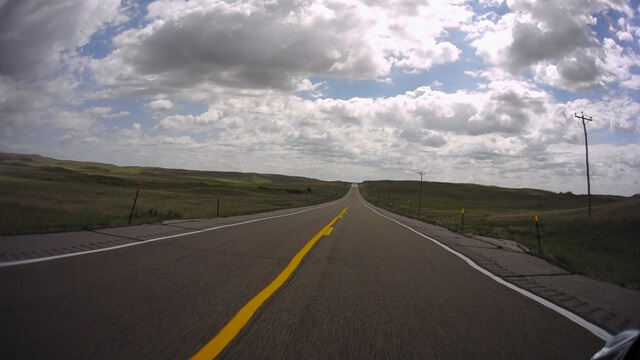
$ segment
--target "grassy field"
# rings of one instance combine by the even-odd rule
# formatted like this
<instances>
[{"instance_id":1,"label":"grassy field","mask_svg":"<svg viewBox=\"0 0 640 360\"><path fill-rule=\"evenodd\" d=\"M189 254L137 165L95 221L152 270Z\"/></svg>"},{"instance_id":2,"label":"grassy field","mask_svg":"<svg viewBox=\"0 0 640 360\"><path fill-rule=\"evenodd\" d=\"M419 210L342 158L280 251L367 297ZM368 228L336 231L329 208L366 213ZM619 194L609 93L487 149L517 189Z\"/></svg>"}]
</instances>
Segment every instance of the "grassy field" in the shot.
<instances>
[{"instance_id":1,"label":"grassy field","mask_svg":"<svg viewBox=\"0 0 640 360\"><path fill-rule=\"evenodd\" d=\"M373 204L403 215L439 225L462 233L461 209L465 207L464 232L497 238L515 240L533 251L538 252L538 246L534 216L539 214L539 225L543 255L552 261L586 275L638 290L640 283L640 195L628 197L592 195L592 217L589 221L587 206L587 196L567 193L555 193L531 189L512 189L466 184L453 184L430 182L423 182L422 211L418 217L420 181L368 181L361 184L360 189L364 197Z\"/></svg>"},{"instance_id":2,"label":"grassy field","mask_svg":"<svg viewBox=\"0 0 640 360\"><path fill-rule=\"evenodd\" d=\"M348 191L350 184L342 182L326 182L308 178L261 174L182 170L138 167L121 167L98 163L63 161L32 155L0 154L0 235L100 228L127 224L139 181L143 182L131 224L157 223L165 220L216 217L217 193L221 193L220 216L226 216L255 213L322 203L342 197Z\"/></svg>"}]
</instances>

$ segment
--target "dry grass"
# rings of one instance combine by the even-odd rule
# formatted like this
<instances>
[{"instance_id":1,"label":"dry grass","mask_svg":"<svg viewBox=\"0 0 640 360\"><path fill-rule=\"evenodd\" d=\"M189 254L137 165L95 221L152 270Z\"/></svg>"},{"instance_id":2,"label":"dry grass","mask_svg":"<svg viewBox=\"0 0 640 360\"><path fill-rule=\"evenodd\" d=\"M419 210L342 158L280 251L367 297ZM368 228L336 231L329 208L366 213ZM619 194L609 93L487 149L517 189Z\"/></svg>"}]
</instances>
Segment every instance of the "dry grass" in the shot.
<instances>
[{"instance_id":1,"label":"dry grass","mask_svg":"<svg viewBox=\"0 0 640 360\"><path fill-rule=\"evenodd\" d=\"M119 167L106 164L62 161L31 155L0 154L0 234L5 235L106 227L127 224L139 180L143 182L132 221L133 224L154 223L172 219L216 217L217 193L221 193L220 216L228 216L254 213L321 203L339 198L348 192L349 184L341 182L326 182L308 178L273 175L197 171L135 167Z\"/></svg>"}]
</instances>

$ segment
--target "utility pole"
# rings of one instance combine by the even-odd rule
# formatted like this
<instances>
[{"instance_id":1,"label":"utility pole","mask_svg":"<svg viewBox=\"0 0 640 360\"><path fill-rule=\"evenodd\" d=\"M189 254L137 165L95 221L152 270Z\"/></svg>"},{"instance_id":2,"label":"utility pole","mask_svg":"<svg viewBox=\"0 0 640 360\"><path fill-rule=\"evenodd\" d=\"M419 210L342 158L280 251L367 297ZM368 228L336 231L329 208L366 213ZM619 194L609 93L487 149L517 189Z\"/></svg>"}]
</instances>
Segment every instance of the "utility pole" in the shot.
<instances>
[{"instance_id":1,"label":"utility pole","mask_svg":"<svg viewBox=\"0 0 640 360\"><path fill-rule=\"evenodd\" d=\"M592 117L587 118L585 117L584 116L583 112L581 110L581 116L578 116L576 112L575 117L581 120L583 125L585 139L586 159L587 187L588 185L588 211L589 217L591 220L591 201L590 184L589 169L588 146L587 138L586 123L588 121L592 121Z\"/></svg>"},{"instance_id":2,"label":"utility pole","mask_svg":"<svg viewBox=\"0 0 640 360\"><path fill-rule=\"evenodd\" d=\"M422 192L422 178L425 173L421 171L416 173L420 175L420 190L419 205L419 209L418 214L420 217L421 212L421 208Z\"/></svg>"}]
</instances>

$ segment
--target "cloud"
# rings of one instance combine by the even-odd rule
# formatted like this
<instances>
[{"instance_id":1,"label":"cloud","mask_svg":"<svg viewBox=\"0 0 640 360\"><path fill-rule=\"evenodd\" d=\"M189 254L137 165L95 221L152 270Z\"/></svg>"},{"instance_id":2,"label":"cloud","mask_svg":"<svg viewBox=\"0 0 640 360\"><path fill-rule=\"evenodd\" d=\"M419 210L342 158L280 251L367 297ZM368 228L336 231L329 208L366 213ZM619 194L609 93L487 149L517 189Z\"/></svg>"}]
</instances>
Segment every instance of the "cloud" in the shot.
<instances>
[{"instance_id":1,"label":"cloud","mask_svg":"<svg viewBox=\"0 0 640 360\"><path fill-rule=\"evenodd\" d=\"M556 60L575 49L596 45L589 35L586 27L570 22L561 28L545 31L541 29L535 24L523 22L524 23L517 22L512 29L512 42L502 53L505 57L503 64L510 72L516 73L526 68L543 60Z\"/></svg>"},{"instance_id":2,"label":"cloud","mask_svg":"<svg viewBox=\"0 0 640 360\"><path fill-rule=\"evenodd\" d=\"M114 109L111 107L92 107L85 110L85 112L100 118L110 119L122 117L130 115L130 112L124 111L117 112L117 113L113 112Z\"/></svg>"},{"instance_id":3,"label":"cloud","mask_svg":"<svg viewBox=\"0 0 640 360\"><path fill-rule=\"evenodd\" d=\"M61 76L54 79L49 79L42 81L26 81L0 76L0 122L5 128L27 126L42 124L48 122L48 112L59 105L69 101L77 97L74 90L78 83L76 79L66 76Z\"/></svg>"},{"instance_id":4,"label":"cloud","mask_svg":"<svg viewBox=\"0 0 640 360\"><path fill-rule=\"evenodd\" d=\"M174 106L173 102L171 100L165 99L158 99L160 100L155 100L148 103L147 106L151 109L157 111L171 110Z\"/></svg>"},{"instance_id":5,"label":"cloud","mask_svg":"<svg viewBox=\"0 0 640 360\"><path fill-rule=\"evenodd\" d=\"M65 110L60 110L58 111L50 111L49 113L52 117L51 121L55 128L60 129L65 129L80 132L84 132L91 128L96 126L97 123L94 117L85 113L69 111Z\"/></svg>"},{"instance_id":6,"label":"cloud","mask_svg":"<svg viewBox=\"0 0 640 360\"><path fill-rule=\"evenodd\" d=\"M192 145L196 144L194 140L191 137L187 136L182 136L178 137L166 137L162 138L162 144L165 145L179 145L181 146Z\"/></svg>"},{"instance_id":7,"label":"cloud","mask_svg":"<svg viewBox=\"0 0 640 360\"><path fill-rule=\"evenodd\" d=\"M249 149L253 151L281 151L286 150L287 154L302 154L307 158L328 161L334 157L350 161L360 162L369 159L391 158L396 162L406 158L406 153L416 148L444 149L465 136L483 136L498 135L509 139L533 134L538 125L535 120L549 116L551 98L544 93L526 88L526 84L515 82L479 92L459 92L451 94L424 87L394 97L373 99L363 98L353 98L348 100L330 99L307 100L296 96L284 96L274 95L258 98L231 98L212 104L206 113L191 115L176 115L165 117L153 128L157 131L171 131L187 135L190 131L203 132L227 146Z\"/></svg>"},{"instance_id":8,"label":"cloud","mask_svg":"<svg viewBox=\"0 0 640 360\"><path fill-rule=\"evenodd\" d=\"M633 42L633 37L629 32L623 31L618 31L616 34L617 38L621 41Z\"/></svg>"},{"instance_id":9,"label":"cloud","mask_svg":"<svg viewBox=\"0 0 640 360\"><path fill-rule=\"evenodd\" d=\"M576 84L585 83L589 84L594 82L602 74L602 70L598 66L595 59L582 51L577 51L573 57L563 59L562 61L558 62L557 69L562 79L570 83Z\"/></svg>"},{"instance_id":10,"label":"cloud","mask_svg":"<svg viewBox=\"0 0 640 360\"><path fill-rule=\"evenodd\" d=\"M517 76L530 68L536 81L562 89L576 92L605 87L606 83L617 81L629 81L630 67L629 63L637 59L636 54L621 51L620 46L610 39L598 40L597 35L593 30L599 20L593 15L606 14L612 7L623 15L618 22L619 26L629 27L623 17L633 15L633 10L625 4L611 3L597 1L585 3L574 1L538 1L514 0L507 3L512 11L504 15L495 22L483 20L480 30L467 30L477 53L490 64L511 74ZM619 41L628 41L631 35L624 31L617 31Z\"/></svg>"},{"instance_id":11,"label":"cloud","mask_svg":"<svg viewBox=\"0 0 640 360\"><path fill-rule=\"evenodd\" d=\"M604 86L603 76L605 73L602 62L597 58L580 49L578 49L555 64L551 64L546 62L536 66L534 70L534 76L537 81L551 85L557 88L565 89L577 92L602 87Z\"/></svg>"},{"instance_id":12,"label":"cloud","mask_svg":"<svg viewBox=\"0 0 640 360\"><path fill-rule=\"evenodd\" d=\"M588 102L578 100L574 102L576 107L583 107L587 110L587 114L593 117L595 126L600 129L606 129L612 133L620 132L623 133L640 133L640 120L637 115L640 114L640 102L636 101L631 97L627 96L621 96L613 98L605 98L598 101Z\"/></svg>"},{"instance_id":13,"label":"cloud","mask_svg":"<svg viewBox=\"0 0 640 360\"><path fill-rule=\"evenodd\" d=\"M428 130L416 129L411 130L405 129L406 130L401 130L398 136L403 139L407 140L408 142L417 143L429 147L440 147L444 146L447 142L446 137L439 133L432 131Z\"/></svg>"},{"instance_id":14,"label":"cloud","mask_svg":"<svg viewBox=\"0 0 640 360\"><path fill-rule=\"evenodd\" d=\"M148 25L142 28L127 30L115 37L113 43L115 50L105 59L92 61L92 69L101 84L124 86L133 91L141 91L150 89L195 88L209 84L224 88L243 89L270 89L293 91L308 87L308 76L355 79L384 79L394 66L422 72L434 65L458 60L459 50L452 43L438 39L446 28L453 28L471 17L470 9L462 5L439 3L415 6L416 12L405 13L402 5L391 1L384 9L357 2L347 3L336 1L267 4L260 2L245 2L229 3L203 0L198 2L166 1L151 3L148 8Z\"/></svg>"},{"instance_id":15,"label":"cloud","mask_svg":"<svg viewBox=\"0 0 640 360\"><path fill-rule=\"evenodd\" d=\"M218 121L222 113L221 111L211 108L208 111L200 115L192 116L194 115L173 115L163 118L154 129L164 131L175 130L186 131L184 130L204 131L201 128L214 124Z\"/></svg>"},{"instance_id":16,"label":"cloud","mask_svg":"<svg viewBox=\"0 0 640 360\"><path fill-rule=\"evenodd\" d=\"M616 43L613 39L605 38L602 51L602 66L605 71L604 80L608 82L621 82L623 86L628 83L630 88L638 89L637 85L633 86L634 82L632 81L636 71L632 71L632 68L636 68L640 62L640 57L637 52L631 51L627 48L623 47Z\"/></svg>"},{"instance_id":17,"label":"cloud","mask_svg":"<svg viewBox=\"0 0 640 360\"><path fill-rule=\"evenodd\" d=\"M562 59L564 55L576 49L596 46L597 42L591 36L584 17L578 16L561 16L564 15L574 15L569 13L570 9L565 8L557 2L543 2L527 3L515 1L509 4L513 10L521 10L521 12L504 14L495 24L486 26L486 30L481 35L475 34L476 38L472 43L479 54L487 59L491 63L504 68L513 74L517 74L530 66L542 61L550 61ZM547 14L541 17L541 13Z\"/></svg>"},{"instance_id":18,"label":"cloud","mask_svg":"<svg viewBox=\"0 0 640 360\"><path fill-rule=\"evenodd\" d=\"M0 3L0 75L30 77L37 75L47 74L59 67L61 61L67 52L74 52L77 48L86 44L94 33L108 24L120 22L124 19L120 9L118 0L76 0L61 2L53 2L46 0L27 0L25 1L4 1Z\"/></svg>"}]
</instances>

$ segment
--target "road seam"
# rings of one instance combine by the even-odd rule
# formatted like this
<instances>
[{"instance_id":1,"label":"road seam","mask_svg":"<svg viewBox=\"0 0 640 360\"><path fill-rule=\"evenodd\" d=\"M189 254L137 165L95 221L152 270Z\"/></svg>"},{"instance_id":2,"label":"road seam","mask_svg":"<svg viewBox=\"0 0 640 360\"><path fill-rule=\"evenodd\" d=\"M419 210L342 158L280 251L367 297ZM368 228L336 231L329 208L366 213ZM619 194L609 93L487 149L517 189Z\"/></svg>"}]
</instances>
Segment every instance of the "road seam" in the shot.
<instances>
[{"instance_id":1,"label":"road seam","mask_svg":"<svg viewBox=\"0 0 640 360\"><path fill-rule=\"evenodd\" d=\"M192 231L185 233L177 234L145 240L138 240L138 242L119 245L92 250L80 251L58 255L11 261L4 262L0 262L0 268L29 264L77 256L113 250L134 246L146 244L157 241L196 234L219 229L247 224L262 221L291 216L310 211L324 208L333 205L338 202L342 201L350 194L348 193L341 199L318 206L291 213L250 220L242 222L222 225L210 228ZM126 238L116 235L109 235L118 238ZM107 236L108 234L104 233L100 233Z\"/></svg>"},{"instance_id":2,"label":"road seam","mask_svg":"<svg viewBox=\"0 0 640 360\"><path fill-rule=\"evenodd\" d=\"M239 310L236 314L220 331L216 336L212 339L194 355L192 356L191 360L213 359L220 354L229 343L235 338L266 300L268 300L290 277L300 264L303 259L318 241L321 237L329 235L335 222L342 218L348 207L345 207L343 211L324 227L310 240L305 245L292 259L282 272L266 287L261 291Z\"/></svg>"},{"instance_id":3,"label":"road seam","mask_svg":"<svg viewBox=\"0 0 640 360\"><path fill-rule=\"evenodd\" d=\"M596 325L577 315L572 312L561 307L537 295L515 285L495 275L477 264L471 259L446 245L392 218L382 214L371 207L363 200L358 191L358 197L367 208L380 216L392 221L401 226L406 228L420 236L431 241L445 250L455 255L464 261L470 266L495 281L523 295L556 312L587 330L602 340L607 341L611 339L613 335Z\"/></svg>"}]
</instances>

